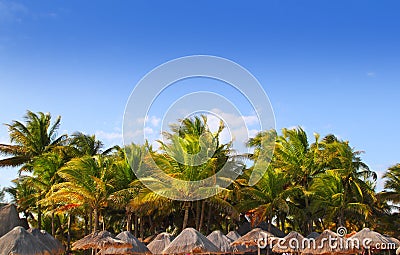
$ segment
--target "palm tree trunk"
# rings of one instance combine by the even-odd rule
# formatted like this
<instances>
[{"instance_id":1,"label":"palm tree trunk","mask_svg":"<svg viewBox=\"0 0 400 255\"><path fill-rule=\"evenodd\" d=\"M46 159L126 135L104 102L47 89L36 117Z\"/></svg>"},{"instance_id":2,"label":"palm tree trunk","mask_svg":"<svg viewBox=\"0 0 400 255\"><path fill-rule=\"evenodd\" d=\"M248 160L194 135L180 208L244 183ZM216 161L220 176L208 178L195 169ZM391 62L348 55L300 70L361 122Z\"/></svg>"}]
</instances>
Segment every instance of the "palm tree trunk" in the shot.
<instances>
[{"instance_id":1,"label":"palm tree trunk","mask_svg":"<svg viewBox=\"0 0 400 255\"><path fill-rule=\"evenodd\" d=\"M185 208L183 223L182 230L186 228L187 226L189 216L190 202L185 202L184 205L184 210Z\"/></svg>"},{"instance_id":2,"label":"palm tree trunk","mask_svg":"<svg viewBox=\"0 0 400 255\"><path fill-rule=\"evenodd\" d=\"M54 207L53 210L51 214L51 231L53 238L55 235L55 229L54 214Z\"/></svg>"},{"instance_id":3,"label":"palm tree trunk","mask_svg":"<svg viewBox=\"0 0 400 255\"><path fill-rule=\"evenodd\" d=\"M139 225L138 218L137 214L134 214L134 233L135 237L137 237L139 233Z\"/></svg>"},{"instance_id":4,"label":"palm tree trunk","mask_svg":"<svg viewBox=\"0 0 400 255\"><path fill-rule=\"evenodd\" d=\"M98 228L99 224L99 213L97 208L96 208L93 210L94 214L94 225L93 232L96 232Z\"/></svg>"},{"instance_id":5,"label":"palm tree trunk","mask_svg":"<svg viewBox=\"0 0 400 255\"><path fill-rule=\"evenodd\" d=\"M210 229L211 217L212 209L210 205L209 207L207 219L207 226L206 233L208 234Z\"/></svg>"},{"instance_id":6,"label":"palm tree trunk","mask_svg":"<svg viewBox=\"0 0 400 255\"><path fill-rule=\"evenodd\" d=\"M37 207L38 219L37 217L38 221L38 229L41 230L42 226L42 217L41 206L39 203Z\"/></svg>"},{"instance_id":7,"label":"palm tree trunk","mask_svg":"<svg viewBox=\"0 0 400 255\"><path fill-rule=\"evenodd\" d=\"M90 211L89 216L89 232L92 232L93 226L93 213L94 212Z\"/></svg>"},{"instance_id":8,"label":"palm tree trunk","mask_svg":"<svg viewBox=\"0 0 400 255\"><path fill-rule=\"evenodd\" d=\"M71 219L72 217L70 213L68 216L67 231L67 254L69 254L70 250L71 234Z\"/></svg>"},{"instance_id":9,"label":"palm tree trunk","mask_svg":"<svg viewBox=\"0 0 400 255\"><path fill-rule=\"evenodd\" d=\"M198 200L196 203L196 229L199 230L200 220L200 203L202 203Z\"/></svg>"},{"instance_id":10,"label":"palm tree trunk","mask_svg":"<svg viewBox=\"0 0 400 255\"><path fill-rule=\"evenodd\" d=\"M201 231L203 224L205 211L205 207L206 203L204 199L202 202L201 211L201 213L199 225L198 231L202 232Z\"/></svg>"},{"instance_id":11,"label":"palm tree trunk","mask_svg":"<svg viewBox=\"0 0 400 255\"><path fill-rule=\"evenodd\" d=\"M127 223L126 230L129 232L133 231L132 230L132 213L128 211L126 212L127 218Z\"/></svg>"}]
</instances>

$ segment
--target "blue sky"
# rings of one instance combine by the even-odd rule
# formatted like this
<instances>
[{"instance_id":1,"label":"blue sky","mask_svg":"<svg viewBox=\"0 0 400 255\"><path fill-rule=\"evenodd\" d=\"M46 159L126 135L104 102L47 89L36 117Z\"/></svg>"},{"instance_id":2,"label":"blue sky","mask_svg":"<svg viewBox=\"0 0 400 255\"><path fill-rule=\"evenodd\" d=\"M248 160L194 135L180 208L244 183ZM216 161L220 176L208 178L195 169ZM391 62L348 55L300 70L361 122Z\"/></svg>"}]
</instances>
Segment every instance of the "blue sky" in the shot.
<instances>
[{"instance_id":1,"label":"blue sky","mask_svg":"<svg viewBox=\"0 0 400 255\"><path fill-rule=\"evenodd\" d=\"M233 60L249 70L261 83L269 97L275 112L277 128L302 125L310 135L316 131L322 135L333 133L350 142L356 149L365 151L363 158L373 170L381 173L390 166L400 161L398 150L400 121L398 117L400 84L400 17L398 13L400 1L320 1L291 1L287 0L242 2L236 1L143 1L24 1L0 0L0 123L9 123L14 119L21 119L26 110L50 112L63 117L60 132L80 131L97 134L107 145L119 142L125 105L134 86L147 72L166 61L187 55L200 54L215 55ZM16 175L15 169L0 169L0 186L6 186ZM0 126L0 142L7 142L7 128Z\"/></svg>"}]
</instances>

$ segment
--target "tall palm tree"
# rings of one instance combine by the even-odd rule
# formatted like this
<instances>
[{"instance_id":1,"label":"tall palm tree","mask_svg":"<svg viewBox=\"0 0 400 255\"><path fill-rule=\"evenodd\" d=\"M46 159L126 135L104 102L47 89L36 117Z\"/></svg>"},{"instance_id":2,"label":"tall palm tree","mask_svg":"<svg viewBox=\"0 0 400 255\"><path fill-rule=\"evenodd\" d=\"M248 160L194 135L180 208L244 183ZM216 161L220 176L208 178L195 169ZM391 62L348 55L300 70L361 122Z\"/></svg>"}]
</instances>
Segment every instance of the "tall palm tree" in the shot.
<instances>
[{"instance_id":1,"label":"tall palm tree","mask_svg":"<svg viewBox=\"0 0 400 255\"><path fill-rule=\"evenodd\" d=\"M110 196L114 191L114 186L115 182L114 177L114 173L111 171L112 159L101 155L98 155L93 157L87 156L79 158L75 158L70 161L62 168L58 171L58 175L66 181L55 185L54 185L51 193L46 200L49 202L57 203L62 205L87 206L91 209L94 215L94 225L93 230L97 232L102 209L106 208L110 200Z\"/></svg>"},{"instance_id":2,"label":"tall palm tree","mask_svg":"<svg viewBox=\"0 0 400 255\"><path fill-rule=\"evenodd\" d=\"M383 177L385 180L384 187L384 191L379 195L385 200L393 202L395 204L400 204L400 164L396 164L388 169L384 175Z\"/></svg>"},{"instance_id":3,"label":"tall palm tree","mask_svg":"<svg viewBox=\"0 0 400 255\"><path fill-rule=\"evenodd\" d=\"M33 169L24 164L29 163L36 157L56 149L64 142L67 136L65 135L57 136L57 131L60 125L61 117L57 117L53 124L51 122L51 114L39 112L37 114L27 110L25 117L25 123L14 120L11 124L7 124L11 144L0 144L0 153L8 157L0 160L0 167L13 166L13 167L22 166L21 171L26 170L31 171Z\"/></svg>"}]
</instances>

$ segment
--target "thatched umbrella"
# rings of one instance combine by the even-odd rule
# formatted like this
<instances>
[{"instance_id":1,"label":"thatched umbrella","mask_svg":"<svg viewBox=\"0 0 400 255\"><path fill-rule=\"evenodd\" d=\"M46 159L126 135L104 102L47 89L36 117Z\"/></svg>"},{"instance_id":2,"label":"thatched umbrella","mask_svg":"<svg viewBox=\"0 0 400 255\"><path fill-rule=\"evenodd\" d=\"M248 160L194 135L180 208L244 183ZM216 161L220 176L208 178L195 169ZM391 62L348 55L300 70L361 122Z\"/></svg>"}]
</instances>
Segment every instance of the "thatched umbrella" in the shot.
<instances>
[{"instance_id":1,"label":"thatched umbrella","mask_svg":"<svg viewBox=\"0 0 400 255\"><path fill-rule=\"evenodd\" d=\"M61 254L65 251L64 248L60 242L44 230L40 230L35 228L32 228L27 231L37 238L51 250L52 254L56 255Z\"/></svg>"},{"instance_id":2,"label":"thatched umbrella","mask_svg":"<svg viewBox=\"0 0 400 255\"><path fill-rule=\"evenodd\" d=\"M6 204L8 205L1 206L0 209L0 237L4 235L10 231L17 226L21 226L21 221L18 214L16 206L13 204Z\"/></svg>"},{"instance_id":3,"label":"thatched umbrella","mask_svg":"<svg viewBox=\"0 0 400 255\"><path fill-rule=\"evenodd\" d=\"M171 254L204 253L220 253L219 249L210 241L206 237L196 230L192 228L186 228L163 250L162 254Z\"/></svg>"},{"instance_id":4,"label":"thatched umbrella","mask_svg":"<svg viewBox=\"0 0 400 255\"><path fill-rule=\"evenodd\" d=\"M397 247L396 254L397 255L399 255L400 253L400 246L398 249Z\"/></svg>"},{"instance_id":5,"label":"thatched umbrella","mask_svg":"<svg viewBox=\"0 0 400 255\"><path fill-rule=\"evenodd\" d=\"M231 231L229 232L228 232L226 236L232 240L235 241L242 236L236 231Z\"/></svg>"},{"instance_id":6,"label":"thatched umbrella","mask_svg":"<svg viewBox=\"0 0 400 255\"><path fill-rule=\"evenodd\" d=\"M302 246L304 238L300 233L293 231L286 236L285 237L278 240L272 249L273 252L278 253L297 253L301 252L303 247Z\"/></svg>"},{"instance_id":7,"label":"thatched umbrella","mask_svg":"<svg viewBox=\"0 0 400 255\"><path fill-rule=\"evenodd\" d=\"M304 254L354 254L360 251L355 249L357 247L347 247L347 243L346 239L341 237L335 233L330 230L325 230L315 239L315 243L310 241L314 239L308 239L309 242L304 243L305 246L302 252Z\"/></svg>"},{"instance_id":8,"label":"thatched umbrella","mask_svg":"<svg viewBox=\"0 0 400 255\"><path fill-rule=\"evenodd\" d=\"M231 253L233 250L233 246L230 245L230 244L233 240L230 239L226 236L220 231L218 230L216 230L207 236L207 239L211 241L221 252L226 253Z\"/></svg>"},{"instance_id":9,"label":"thatched umbrella","mask_svg":"<svg viewBox=\"0 0 400 255\"><path fill-rule=\"evenodd\" d=\"M151 252L153 254L162 254L162 251L170 244L173 239L173 237L171 234L164 232L165 233L161 233L156 236L153 241L150 242L147 246L147 247Z\"/></svg>"},{"instance_id":10,"label":"thatched umbrella","mask_svg":"<svg viewBox=\"0 0 400 255\"><path fill-rule=\"evenodd\" d=\"M308 239L316 239L320 234L316 232L311 232L310 234L305 237Z\"/></svg>"},{"instance_id":11,"label":"thatched umbrella","mask_svg":"<svg viewBox=\"0 0 400 255\"><path fill-rule=\"evenodd\" d=\"M255 228L249 232L245 235L239 238L235 241L231 243L231 246L247 246L245 247L249 249L246 251L253 251L257 250L259 255L260 253L260 245L266 245L270 238L272 238L275 236L270 233L259 228Z\"/></svg>"},{"instance_id":12,"label":"thatched umbrella","mask_svg":"<svg viewBox=\"0 0 400 255\"><path fill-rule=\"evenodd\" d=\"M392 242L388 238L377 232L373 231L368 228L365 228L360 231L351 237L350 239L356 239L360 245L360 248L362 248L366 250L368 249L369 250L377 248L384 246L384 247L388 247ZM364 247L367 245L369 247Z\"/></svg>"},{"instance_id":13,"label":"thatched umbrella","mask_svg":"<svg viewBox=\"0 0 400 255\"><path fill-rule=\"evenodd\" d=\"M10 254L15 255L51 255L53 254L48 247L44 244L37 238L32 235L28 232L22 227L18 226L13 229L9 232L0 238L0 255L8 255Z\"/></svg>"},{"instance_id":14,"label":"thatched umbrella","mask_svg":"<svg viewBox=\"0 0 400 255\"><path fill-rule=\"evenodd\" d=\"M141 242L132 234L128 231L124 231L117 235L116 237L121 240L131 245L130 247L120 248L116 247L112 247L102 250L103 254L152 254L149 250L146 246L146 245Z\"/></svg>"},{"instance_id":15,"label":"thatched umbrella","mask_svg":"<svg viewBox=\"0 0 400 255\"><path fill-rule=\"evenodd\" d=\"M86 236L72 244L72 250L76 250L81 249L81 250L92 249L105 249L113 247L124 248L130 248L133 246L132 245L115 237L110 232L106 231L102 231L98 232L95 232Z\"/></svg>"},{"instance_id":16,"label":"thatched umbrella","mask_svg":"<svg viewBox=\"0 0 400 255\"><path fill-rule=\"evenodd\" d=\"M151 235L142 240L142 243L147 244L148 244L152 241L157 237L157 234L152 234L154 235Z\"/></svg>"}]
</instances>

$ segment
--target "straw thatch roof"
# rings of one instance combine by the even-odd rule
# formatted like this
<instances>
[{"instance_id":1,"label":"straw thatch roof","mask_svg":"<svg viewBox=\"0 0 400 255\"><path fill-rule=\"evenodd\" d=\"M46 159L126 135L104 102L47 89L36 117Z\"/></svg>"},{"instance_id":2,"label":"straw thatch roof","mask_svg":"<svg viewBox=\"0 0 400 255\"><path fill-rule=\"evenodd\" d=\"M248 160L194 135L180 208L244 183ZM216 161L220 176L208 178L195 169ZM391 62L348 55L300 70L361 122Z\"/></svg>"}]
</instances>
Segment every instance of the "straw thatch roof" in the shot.
<instances>
[{"instance_id":1,"label":"straw thatch roof","mask_svg":"<svg viewBox=\"0 0 400 255\"><path fill-rule=\"evenodd\" d=\"M305 244L306 247L301 247L305 249L303 249L302 253L307 254L353 254L359 252L359 250L356 250L355 247L347 247L347 242L346 240L330 230L324 230L315 240L315 247L312 242Z\"/></svg>"},{"instance_id":2,"label":"straw thatch roof","mask_svg":"<svg viewBox=\"0 0 400 255\"><path fill-rule=\"evenodd\" d=\"M397 247L396 254L397 255L399 255L400 253L400 246L398 249Z\"/></svg>"},{"instance_id":3,"label":"straw thatch roof","mask_svg":"<svg viewBox=\"0 0 400 255\"><path fill-rule=\"evenodd\" d=\"M110 232L106 231L101 231L99 232L95 232L86 236L72 244L72 250L83 249L81 250L92 249L104 249L112 247L124 248L128 248L132 247L132 245L114 237Z\"/></svg>"},{"instance_id":4,"label":"straw thatch roof","mask_svg":"<svg viewBox=\"0 0 400 255\"><path fill-rule=\"evenodd\" d=\"M234 241L235 241L242 236L240 235L239 234L239 233L235 231L232 231L228 232L226 236L230 239Z\"/></svg>"},{"instance_id":5,"label":"straw thatch roof","mask_svg":"<svg viewBox=\"0 0 400 255\"><path fill-rule=\"evenodd\" d=\"M216 230L207 236L207 239L211 241L221 252L225 253L229 253L233 251L233 247L230 244L233 240L230 239L221 232L222 231Z\"/></svg>"},{"instance_id":6,"label":"straw thatch roof","mask_svg":"<svg viewBox=\"0 0 400 255\"><path fill-rule=\"evenodd\" d=\"M259 228L272 234L276 237L284 237L285 235L281 230L273 225L274 224L269 225L269 224L265 222L261 222L259 225L255 226L255 228ZM238 228L237 232L242 236L246 234L252 230L253 228L250 223L251 222L245 222Z\"/></svg>"},{"instance_id":7,"label":"straw thatch roof","mask_svg":"<svg viewBox=\"0 0 400 255\"><path fill-rule=\"evenodd\" d=\"M198 253L220 253L219 249L210 241L206 237L196 230L192 228L186 228L163 250L162 254L175 254Z\"/></svg>"},{"instance_id":8,"label":"straw thatch roof","mask_svg":"<svg viewBox=\"0 0 400 255\"><path fill-rule=\"evenodd\" d=\"M297 232L293 231L283 238L278 240L274 246L273 245L272 251L276 253L298 253L302 251L302 246L304 238L302 235Z\"/></svg>"},{"instance_id":9,"label":"straw thatch roof","mask_svg":"<svg viewBox=\"0 0 400 255\"><path fill-rule=\"evenodd\" d=\"M392 243L394 243L396 248L400 247L400 240L397 239L393 237L388 236L384 236Z\"/></svg>"},{"instance_id":10,"label":"straw thatch roof","mask_svg":"<svg viewBox=\"0 0 400 255\"><path fill-rule=\"evenodd\" d=\"M381 247L383 243L385 245L392 243L388 238L377 232L373 231L368 228L365 228L360 231L351 237L350 239L357 239L360 245L361 246L365 243L364 239L370 241L366 244L370 247L361 247L362 248L366 249L370 248Z\"/></svg>"},{"instance_id":11,"label":"straw thatch roof","mask_svg":"<svg viewBox=\"0 0 400 255\"><path fill-rule=\"evenodd\" d=\"M64 248L60 242L48 233L46 231L37 229L36 228L32 229L32 228L27 231L37 238L44 244L49 248L52 253L52 254L56 255L61 254L64 252Z\"/></svg>"},{"instance_id":12,"label":"straw thatch roof","mask_svg":"<svg viewBox=\"0 0 400 255\"><path fill-rule=\"evenodd\" d=\"M102 250L103 254L151 254L151 253L147 247L141 242L132 234L128 231L124 231L117 235L116 237L125 242L130 244L132 246L130 247L122 248L112 247Z\"/></svg>"},{"instance_id":13,"label":"straw thatch roof","mask_svg":"<svg viewBox=\"0 0 400 255\"><path fill-rule=\"evenodd\" d=\"M252 230L245 235L241 237L235 241L230 244L233 246L245 245L246 247L253 246L258 246L259 242L266 242L269 240L264 240L275 236L272 234L259 228L256 228Z\"/></svg>"},{"instance_id":14,"label":"straw thatch roof","mask_svg":"<svg viewBox=\"0 0 400 255\"><path fill-rule=\"evenodd\" d=\"M147 244L148 244L152 241L157 237L157 234L152 234L154 235L151 235L142 240L142 243Z\"/></svg>"},{"instance_id":15,"label":"straw thatch roof","mask_svg":"<svg viewBox=\"0 0 400 255\"><path fill-rule=\"evenodd\" d=\"M311 239L316 239L319 235L320 237L320 234L316 232L311 232L310 234L306 236L306 238Z\"/></svg>"},{"instance_id":16,"label":"straw thatch roof","mask_svg":"<svg viewBox=\"0 0 400 255\"><path fill-rule=\"evenodd\" d=\"M0 208L0 237L4 235L10 231L14 228L18 226L21 226L22 221L19 217L16 206L13 204L8 204L1 207Z\"/></svg>"},{"instance_id":17,"label":"straw thatch roof","mask_svg":"<svg viewBox=\"0 0 400 255\"><path fill-rule=\"evenodd\" d=\"M147 247L153 255L154 254L162 254L162 251L170 244L173 239L173 237L171 234L164 232L165 233L161 233L156 236L153 241L150 242L147 246Z\"/></svg>"},{"instance_id":18,"label":"straw thatch roof","mask_svg":"<svg viewBox=\"0 0 400 255\"><path fill-rule=\"evenodd\" d=\"M17 255L52 255L52 254L48 247L44 244L38 239L25 230L23 227L17 226L9 232L0 238L0 255L10 255L8 254Z\"/></svg>"}]
</instances>

